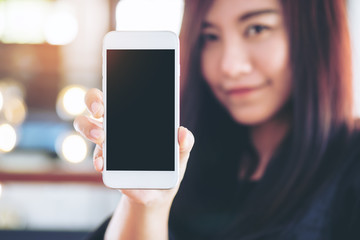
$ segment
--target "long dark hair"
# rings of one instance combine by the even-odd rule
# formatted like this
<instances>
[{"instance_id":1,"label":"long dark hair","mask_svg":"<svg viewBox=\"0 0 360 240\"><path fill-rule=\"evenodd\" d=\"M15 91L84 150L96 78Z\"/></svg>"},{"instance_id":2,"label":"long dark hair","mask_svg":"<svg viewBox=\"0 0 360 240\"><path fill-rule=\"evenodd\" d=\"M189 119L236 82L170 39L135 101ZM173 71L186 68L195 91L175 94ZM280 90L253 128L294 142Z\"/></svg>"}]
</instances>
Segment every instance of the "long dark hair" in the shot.
<instances>
[{"instance_id":1,"label":"long dark hair","mask_svg":"<svg viewBox=\"0 0 360 240\"><path fill-rule=\"evenodd\" d=\"M286 139L277 150L270 163L266 172L248 204L243 210L240 218L243 233L258 231L274 224L280 223L290 216L296 207L309 196L335 172L339 163L339 149L345 148L347 139L353 129L351 56L345 0L281 0L290 46L290 62L293 85L292 97L285 109L292 115L292 129ZM197 140L192 153L193 157L206 158L210 161L219 156L205 153L213 147L223 152L222 157L238 158L240 153L251 147L247 138L247 128L234 122L212 95L203 78L200 71L201 39L200 35L202 22L213 0L186 0L182 29L180 34L181 48L181 74L182 78L181 123L193 131ZM245 164L249 176L257 167L256 153L253 162Z\"/></svg>"}]
</instances>

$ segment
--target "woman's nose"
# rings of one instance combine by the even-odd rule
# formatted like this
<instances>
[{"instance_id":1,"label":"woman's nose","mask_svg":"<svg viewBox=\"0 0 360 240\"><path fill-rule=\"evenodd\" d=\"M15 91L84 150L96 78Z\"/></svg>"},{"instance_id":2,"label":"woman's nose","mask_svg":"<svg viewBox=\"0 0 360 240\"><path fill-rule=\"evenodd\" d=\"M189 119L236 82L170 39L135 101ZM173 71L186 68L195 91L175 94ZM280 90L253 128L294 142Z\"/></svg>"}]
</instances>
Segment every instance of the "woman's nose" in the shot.
<instances>
[{"instance_id":1,"label":"woman's nose","mask_svg":"<svg viewBox=\"0 0 360 240\"><path fill-rule=\"evenodd\" d=\"M237 42L233 41L224 44L223 49L223 51L221 63L221 70L223 74L226 78L237 78L243 75L249 74L252 70L252 66L249 55L248 50L248 49Z\"/></svg>"}]
</instances>

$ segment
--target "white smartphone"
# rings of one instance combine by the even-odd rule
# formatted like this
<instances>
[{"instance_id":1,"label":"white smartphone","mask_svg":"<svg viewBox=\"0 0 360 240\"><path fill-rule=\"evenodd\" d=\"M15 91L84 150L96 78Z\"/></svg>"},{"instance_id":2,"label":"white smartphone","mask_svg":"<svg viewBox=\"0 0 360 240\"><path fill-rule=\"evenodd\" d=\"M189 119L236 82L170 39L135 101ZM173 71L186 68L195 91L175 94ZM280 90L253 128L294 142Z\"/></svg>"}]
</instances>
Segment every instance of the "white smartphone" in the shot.
<instances>
[{"instance_id":1,"label":"white smartphone","mask_svg":"<svg viewBox=\"0 0 360 240\"><path fill-rule=\"evenodd\" d=\"M109 33L104 37L103 48L103 87L105 111L104 116L104 123L105 139L103 149L104 164L103 181L106 186L111 188L126 189L167 189L175 187L179 178L179 153L178 140L179 114L179 40L176 34L168 31L115 31Z\"/></svg>"}]
</instances>

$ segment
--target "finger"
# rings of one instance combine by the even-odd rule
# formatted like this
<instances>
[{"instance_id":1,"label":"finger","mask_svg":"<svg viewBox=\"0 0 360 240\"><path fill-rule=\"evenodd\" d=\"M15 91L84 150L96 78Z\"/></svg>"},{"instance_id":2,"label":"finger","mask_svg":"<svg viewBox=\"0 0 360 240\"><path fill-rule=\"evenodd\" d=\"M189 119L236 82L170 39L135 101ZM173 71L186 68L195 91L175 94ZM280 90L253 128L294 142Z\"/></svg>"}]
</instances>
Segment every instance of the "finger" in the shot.
<instances>
[{"instance_id":1,"label":"finger","mask_svg":"<svg viewBox=\"0 0 360 240\"><path fill-rule=\"evenodd\" d=\"M93 156L93 164L96 171L101 172L103 171L104 162L103 157L103 153L102 149L100 145L96 145Z\"/></svg>"},{"instance_id":2,"label":"finger","mask_svg":"<svg viewBox=\"0 0 360 240\"><path fill-rule=\"evenodd\" d=\"M103 117L104 113L103 96L102 92L99 89L93 88L89 90L88 90L85 96L85 102L88 109L95 118L99 118Z\"/></svg>"},{"instance_id":3,"label":"finger","mask_svg":"<svg viewBox=\"0 0 360 240\"><path fill-rule=\"evenodd\" d=\"M85 116L78 116L74 121L74 127L76 131L77 131L83 136L89 140L97 144L102 145L102 144L104 140L104 132L102 128L102 124L99 122L95 120Z\"/></svg>"},{"instance_id":4,"label":"finger","mask_svg":"<svg viewBox=\"0 0 360 240\"><path fill-rule=\"evenodd\" d=\"M193 134L187 129L183 127L180 127L178 132L178 136L180 155L180 169L182 175L185 171L189 156L195 141Z\"/></svg>"}]
</instances>

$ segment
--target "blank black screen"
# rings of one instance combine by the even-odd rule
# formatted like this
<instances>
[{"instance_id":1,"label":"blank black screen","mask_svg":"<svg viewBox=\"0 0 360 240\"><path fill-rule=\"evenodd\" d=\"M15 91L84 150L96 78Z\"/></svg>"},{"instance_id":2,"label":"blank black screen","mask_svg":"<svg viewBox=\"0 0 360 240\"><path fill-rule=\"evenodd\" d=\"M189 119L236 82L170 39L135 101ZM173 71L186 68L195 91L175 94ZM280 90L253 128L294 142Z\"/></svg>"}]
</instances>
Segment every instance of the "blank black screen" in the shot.
<instances>
[{"instance_id":1,"label":"blank black screen","mask_svg":"<svg viewBox=\"0 0 360 240\"><path fill-rule=\"evenodd\" d=\"M174 114L175 62L175 54L174 50L107 50L107 83L106 87L107 97L106 122L107 129L106 138L106 166L107 170L158 171L174 171L174 159L175 143L174 124L175 118Z\"/></svg>"}]
</instances>

